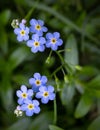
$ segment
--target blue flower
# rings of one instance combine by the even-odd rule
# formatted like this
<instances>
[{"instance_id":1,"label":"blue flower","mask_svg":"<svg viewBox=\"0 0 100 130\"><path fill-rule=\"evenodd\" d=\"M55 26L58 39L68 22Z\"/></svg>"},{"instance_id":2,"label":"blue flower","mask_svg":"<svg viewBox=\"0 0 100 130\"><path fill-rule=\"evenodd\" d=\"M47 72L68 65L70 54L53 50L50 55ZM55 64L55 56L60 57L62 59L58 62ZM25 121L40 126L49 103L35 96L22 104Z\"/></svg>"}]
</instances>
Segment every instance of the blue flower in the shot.
<instances>
[{"instance_id":1,"label":"blue flower","mask_svg":"<svg viewBox=\"0 0 100 130\"><path fill-rule=\"evenodd\" d=\"M36 73L32 76L34 77L29 79L29 84L33 86L32 87L33 91L37 92L38 91L40 86L45 85L47 82L47 77L46 76L42 76L38 73Z\"/></svg>"},{"instance_id":2,"label":"blue flower","mask_svg":"<svg viewBox=\"0 0 100 130\"><path fill-rule=\"evenodd\" d=\"M14 31L14 32L17 36L17 40L20 42L23 41L27 41L29 38L29 34L28 36L29 32L29 28L27 27L22 23L20 23L19 26L19 28L15 28Z\"/></svg>"},{"instance_id":3,"label":"blue flower","mask_svg":"<svg viewBox=\"0 0 100 130\"><path fill-rule=\"evenodd\" d=\"M27 90L27 87L24 85L22 85L21 88L21 90L17 90L16 92L16 96L17 95L19 99L18 100L18 104L20 104L20 105L24 103L24 102L27 98L31 98L33 95L33 90L31 89Z\"/></svg>"},{"instance_id":4,"label":"blue flower","mask_svg":"<svg viewBox=\"0 0 100 130\"><path fill-rule=\"evenodd\" d=\"M54 87L49 85L50 86L45 87L47 86L42 86L39 88L39 92L36 93L36 98L41 98L41 102L44 104L48 103L49 100L54 100L55 98Z\"/></svg>"},{"instance_id":5,"label":"blue flower","mask_svg":"<svg viewBox=\"0 0 100 130\"><path fill-rule=\"evenodd\" d=\"M28 99L24 101L24 105L23 103L20 108L21 108L22 111L25 111L27 116L31 116L35 114L38 114L40 111L39 102L36 100L30 100Z\"/></svg>"},{"instance_id":6,"label":"blue flower","mask_svg":"<svg viewBox=\"0 0 100 130\"><path fill-rule=\"evenodd\" d=\"M31 51L34 53L39 52L37 51L43 52L45 50L45 46L43 45L47 42L46 41L44 37L40 37L36 34L35 34L33 35L32 36L32 40L27 41L27 46L31 47Z\"/></svg>"},{"instance_id":7,"label":"blue flower","mask_svg":"<svg viewBox=\"0 0 100 130\"><path fill-rule=\"evenodd\" d=\"M50 48L55 51L56 50L57 50L59 45L60 47L63 43L62 39L58 38L60 37L60 34L57 32L52 33L54 34L50 33L47 33L46 36L47 40L46 45L47 48Z\"/></svg>"},{"instance_id":8,"label":"blue flower","mask_svg":"<svg viewBox=\"0 0 100 130\"><path fill-rule=\"evenodd\" d=\"M44 21L40 20L32 19L30 21L30 26L31 24L30 28L30 32L38 34L40 36L44 35L43 34L43 32L47 32L48 29L44 26Z\"/></svg>"}]
</instances>

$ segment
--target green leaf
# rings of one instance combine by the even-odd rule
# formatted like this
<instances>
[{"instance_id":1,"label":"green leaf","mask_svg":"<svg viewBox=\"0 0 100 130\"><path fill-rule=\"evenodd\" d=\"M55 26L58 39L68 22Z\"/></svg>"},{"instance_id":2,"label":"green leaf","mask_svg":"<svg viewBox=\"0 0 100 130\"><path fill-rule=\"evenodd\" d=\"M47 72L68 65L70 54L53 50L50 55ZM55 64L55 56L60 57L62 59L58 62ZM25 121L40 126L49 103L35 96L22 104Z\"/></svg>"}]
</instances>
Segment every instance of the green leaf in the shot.
<instances>
[{"instance_id":1,"label":"green leaf","mask_svg":"<svg viewBox=\"0 0 100 130\"><path fill-rule=\"evenodd\" d=\"M93 99L89 96L88 96L86 92L81 98L76 108L75 112L75 116L76 118L80 118L86 115L90 109L92 105L93 101Z\"/></svg>"},{"instance_id":2,"label":"green leaf","mask_svg":"<svg viewBox=\"0 0 100 130\"><path fill-rule=\"evenodd\" d=\"M43 113L36 117L32 123L30 125L28 130L47 130L48 129L48 125L53 122L53 113L51 112L47 112Z\"/></svg>"},{"instance_id":3,"label":"green leaf","mask_svg":"<svg viewBox=\"0 0 100 130\"><path fill-rule=\"evenodd\" d=\"M13 81L17 83L18 84L24 84L28 86L29 85L28 80L29 77L24 75L19 75L21 74L17 75L14 75L13 77Z\"/></svg>"},{"instance_id":4,"label":"green leaf","mask_svg":"<svg viewBox=\"0 0 100 130\"><path fill-rule=\"evenodd\" d=\"M100 75L98 75L88 83L87 86L94 89L100 90Z\"/></svg>"},{"instance_id":5,"label":"green leaf","mask_svg":"<svg viewBox=\"0 0 100 130\"><path fill-rule=\"evenodd\" d=\"M6 33L3 27L0 27L1 32L0 35L0 46L4 54L6 54L8 50L8 38Z\"/></svg>"},{"instance_id":6,"label":"green leaf","mask_svg":"<svg viewBox=\"0 0 100 130\"><path fill-rule=\"evenodd\" d=\"M88 128L88 130L100 130L100 116L98 116L90 125Z\"/></svg>"},{"instance_id":7,"label":"green leaf","mask_svg":"<svg viewBox=\"0 0 100 130\"><path fill-rule=\"evenodd\" d=\"M75 70L75 66L78 65L78 61L79 63L78 58L78 52L76 40L74 36L75 35L70 35L68 38L67 42L65 46L65 51L66 49L64 56L64 58L67 64L68 63L70 65L74 72Z\"/></svg>"},{"instance_id":8,"label":"green leaf","mask_svg":"<svg viewBox=\"0 0 100 130\"><path fill-rule=\"evenodd\" d=\"M5 68L6 64L6 63L3 57L0 57L0 72L3 72Z\"/></svg>"},{"instance_id":9,"label":"green leaf","mask_svg":"<svg viewBox=\"0 0 100 130\"><path fill-rule=\"evenodd\" d=\"M79 71L78 71L77 75L78 73L78 78L82 80L87 80L91 77L93 77L97 75L98 73L99 75L99 70L95 67L89 66L86 66L82 67L83 68Z\"/></svg>"},{"instance_id":10,"label":"green leaf","mask_svg":"<svg viewBox=\"0 0 100 130\"><path fill-rule=\"evenodd\" d=\"M10 10L4 10L0 15L0 24L5 25L7 24L9 19L10 19L11 14Z\"/></svg>"},{"instance_id":11,"label":"green leaf","mask_svg":"<svg viewBox=\"0 0 100 130\"><path fill-rule=\"evenodd\" d=\"M57 126L53 125L49 125L49 129L52 130L65 130Z\"/></svg>"},{"instance_id":12,"label":"green leaf","mask_svg":"<svg viewBox=\"0 0 100 130\"><path fill-rule=\"evenodd\" d=\"M29 118L24 118L22 119L21 119L16 122L11 126L7 129L5 130L27 130L29 126L31 121L30 120Z\"/></svg>"},{"instance_id":13,"label":"green leaf","mask_svg":"<svg viewBox=\"0 0 100 130\"><path fill-rule=\"evenodd\" d=\"M13 70L14 69L19 65L25 60L28 58L30 53L26 50L28 49L24 47L19 47L21 48L16 49L11 55L9 58L8 64L9 62L10 66L10 69Z\"/></svg>"},{"instance_id":14,"label":"green leaf","mask_svg":"<svg viewBox=\"0 0 100 130\"><path fill-rule=\"evenodd\" d=\"M7 85L8 89L4 90L3 89L0 93L2 99L3 105L6 111L10 112L11 108L14 104L13 93L13 88L12 90L11 86L8 86Z\"/></svg>"},{"instance_id":15,"label":"green leaf","mask_svg":"<svg viewBox=\"0 0 100 130\"><path fill-rule=\"evenodd\" d=\"M69 105L69 104L71 101L75 93L75 87L67 84L64 84L64 86L61 93L61 99L63 104L65 105Z\"/></svg>"}]
</instances>

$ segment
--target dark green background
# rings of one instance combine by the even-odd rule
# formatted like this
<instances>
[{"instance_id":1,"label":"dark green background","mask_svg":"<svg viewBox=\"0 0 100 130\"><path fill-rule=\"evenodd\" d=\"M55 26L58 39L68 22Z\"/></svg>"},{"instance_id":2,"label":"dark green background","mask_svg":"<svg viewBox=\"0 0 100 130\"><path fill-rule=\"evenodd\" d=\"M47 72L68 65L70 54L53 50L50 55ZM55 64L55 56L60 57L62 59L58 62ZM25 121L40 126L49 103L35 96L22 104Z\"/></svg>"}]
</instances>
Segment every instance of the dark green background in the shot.
<instances>
[{"instance_id":1,"label":"dark green background","mask_svg":"<svg viewBox=\"0 0 100 130\"><path fill-rule=\"evenodd\" d=\"M100 130L100 11L99 0L35 0L0 0L0 130L63 130ZM50 84L54 85L56 91L57 115L57 121L58 122L54 123L54 102L49 102L48 104L44 105L41 104L41 110L40 114L30 117L23 116L18 118L14 115L14 111L17 105L16 90L20 89L20 87L23 83L29 87L28 80L36 71L40 73L47 76ZM46 60L50 53L50 49L46 49L43 53L39 53L33 54L27 46L23 43L18 42L11 26L12 19L20 19L27 18L28 23L31 18L40 19L44 20L45 24L50 32L60 32L64 45L60 47L58 52L53 52L50 59L50 63L46 63Z\"/></svg>"}]
</instances>

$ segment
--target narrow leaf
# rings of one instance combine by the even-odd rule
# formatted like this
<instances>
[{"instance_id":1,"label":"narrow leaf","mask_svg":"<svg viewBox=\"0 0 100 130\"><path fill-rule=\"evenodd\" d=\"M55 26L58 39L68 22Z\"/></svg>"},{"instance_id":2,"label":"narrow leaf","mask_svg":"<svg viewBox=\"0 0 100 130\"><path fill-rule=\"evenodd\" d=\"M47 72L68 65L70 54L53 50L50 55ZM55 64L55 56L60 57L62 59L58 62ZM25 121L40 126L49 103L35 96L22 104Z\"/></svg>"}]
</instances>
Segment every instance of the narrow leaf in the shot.
<instances>
[{"instance_id":1,"label":"narrow leaf","mask_svg":"<svg viewBox=\"0 0 100 130\"><path fill-rule=\"evenodd\" d=\"M64 84L64 88L62 89L61 96L62 103L65 105L69 105L69 104L71 101L75 93L75 87L67 84Z\"/></svg>"},{"instance_id":2,"label":"narrow leaf","mask_svg":"<svg viewBox=\"0 0 100 130\"><path fill-rule=\"evenodd\" d=\"M81 98L76 108L75 112L75 116L76 118L80 118L86 115L90 109L92 105L93 102L91 97L90 97L86 94L84 94Z\"/></svg>"},{"instance_id":3,"label":"narrow leaf","mask_svg":"<svg viewBox=\"0 0 100 130\"><path fill-rule=\"evenodd\" d=\"M22 47L23 48L19 48L14 51L11 55L8 62L11 66L10 65L10 69L14 69L15 68L19 65L25 60L28 58L30 53L28 52L26 48Z\"/></svg>"},{"instance_id":4,"label":"narrow leaf","mask_svg":"<svg viewBox=\"0 0 100 130\"><path fill-rule=\"evenodd\" d=\"M19 120L16 122L11 126L7 129L5 130L27 130L30 124L30 119L26 118L22 118L24 119Z\"/></svg>"},{"instance_id":5,"label":"narrow leaf","mask_svg":"<svg viewBox=\"0 0 100 130\"><path fill-rule=\"evenodd\" d=\"M100 116L98 116L90 125L88 128L88 130L100 130Z\"/></svg>"},{"instance_id":6,"label":"narrow leaf","mask_svg":"<svg viewBox=\"0 0 100 130\"><path fill-rule=\"evenodd\" d=\"M2 25L6 25L7 24L9 19L11 15L11 14L10 10L4 10L0 15L0 22Z\"/></svg>"},{"instance_id":7,"label":"narrow leaf","mask_svg":"<svg viewBox=\"0 0 100 130\"><path fill-rule=\"evenodd\" d=\"M100 75L98 75L88 83L87 86L91 88L98 89L100 90Z\"/></svg>"},{"instance_id":8,"label":"narrow leaf","mask_svg":"<svg viewBox=\"0 0 100 130\"><path fill-rule=\"evenodd\" d=\"M0 35L0 46L4 54L6 54L8 50L8 41L7 34L3 27L0 27L1 32Z\"/></svg>"},{"instance_id":9,"label":"narrow leaf","mask_svg":"<svg viewBox=\"0 0 100 130\"><path fill-rule=\"evenodd\" d=\"M65 51L64 58L67 63L71 66L73 70L75 70L75 66L78 65L78 61L79 63L78 58L78 52L76 40L74 36L72 35L70 35L65 46Z\"/></svg>"},{"instance_id":10,"label":"narrow leaf","mask_svg":"<svg viewBox=\"0 0 100 130\"><path fill-rule=\"evenodd\" d=\"M57 126L53 125L49 125L49 129L52 130L65 130Z\"/></svg>"},{"instance_id":11,"label":"narrow leaf","mask_svg":"<svg viewBox=\"0 0 100 130\"><path fill-rule=\"evenodd\" d=\"M33 122L32 122L27 130L47 130L48 129L48 125L51 123L53 123L53 113L51 112L46 112L44 113L43 113L36 117Z\"/></svg>"}]
</instances>

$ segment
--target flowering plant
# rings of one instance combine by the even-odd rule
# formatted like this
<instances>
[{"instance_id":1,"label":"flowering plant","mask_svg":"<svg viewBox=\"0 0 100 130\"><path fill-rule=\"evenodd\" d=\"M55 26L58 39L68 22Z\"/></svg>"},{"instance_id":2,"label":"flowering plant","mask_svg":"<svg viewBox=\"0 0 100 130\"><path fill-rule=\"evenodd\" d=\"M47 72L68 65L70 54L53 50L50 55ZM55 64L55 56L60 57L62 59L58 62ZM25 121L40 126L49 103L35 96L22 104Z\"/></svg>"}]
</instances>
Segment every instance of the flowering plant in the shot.
<instances>
[{"instance_id":1,"label":"flowering plant","mask_svg":"<svg viewBox=\"0 0 100 130\"><path fill-rule=\"evenodd\" d=\"M25 41L26 42L25 44L29 47L31 47L31 50L33 53L42 52L44 51L46 47L49 48L50 48L54 51L56 51L58 48L59 45L60 47L63 43L62 39L60 39L60 33L57 32L51 33L48 32L45 37L43 33L48 31L47 27L44 26L44 21L40 20L32 19L30 21L30 25L29 27L25 25L27 23L25 19L23 19L19 24L18 20L13 20L12 25L14 28L14 32L17 36L18 43L19 42ZM31 85L31 89L27 90L27 87L24 85L21 86L21 90L17 90L16 95L17 95L19 99L18 100L18 104L19 104L16 108L14 112L17 116L21 116L23 115L19 113L21 113L24 111L25 111L27 116L32 116L34 113L37 114L40 112L39 102L37 99L42 99L41 100L41 103L46 104L50 101L48 100L54 100L55 98L55 96L54 87L50 85L47 85L47 77L45 76L41 76L39 72L38 74L37 72L32 76L34 77L29 79L29 84ZM36 99L32 99L34 98L38 98Z\"/></svg>"},{"instance_id":2,"label":"flowering plant","mask_svg":"<svg viewBox=\"0 0 100 130\"><path fill-rule=\"evenodd\" d=\"M64 0L46 0L41 1L29 0L16 0L12 1L8 0L6 1L2 1L0 5L1 6L0 19L0 88L0 130L60 130L64 129L73 130L100 130L100 123L99 113L100 107L99 103L100 91L100 66L99 53L100 55L99 46L99 25L98 4L97 0L93 0L91 2L84 0L83 1L77 0L77 2Z\"/></svg>"}]
</instances>

